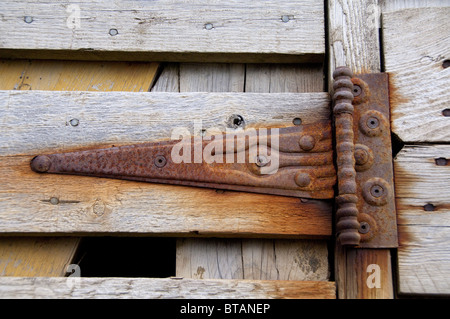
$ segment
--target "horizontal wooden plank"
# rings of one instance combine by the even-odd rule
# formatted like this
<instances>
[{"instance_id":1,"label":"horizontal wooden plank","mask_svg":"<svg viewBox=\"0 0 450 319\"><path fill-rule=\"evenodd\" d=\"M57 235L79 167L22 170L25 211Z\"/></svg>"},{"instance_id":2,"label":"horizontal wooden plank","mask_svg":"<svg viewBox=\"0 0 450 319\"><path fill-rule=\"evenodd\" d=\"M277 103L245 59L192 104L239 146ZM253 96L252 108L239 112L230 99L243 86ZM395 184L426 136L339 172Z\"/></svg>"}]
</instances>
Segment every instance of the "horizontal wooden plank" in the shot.
<instances>
[{"instance_id":1,"label":"horizontal wooden plank","mask_svg":"<svg viewBox=\"0 0 450 319\"><path fill-rule=\"evenodd\" d=\"M426 294L450 294L450 171L450 145L406 145L397 156L394 163L399 233L398 263L399 271L399 291L403 293Z\"/></svg>"},{"instance_id":2,"label":"horizontal wooden plank","mask_svg":"<svg viewBox=\"0 0 450 319\"><path fill-rule=\"evenodd\" d=\"M450 82L450 70L443 61L448 61L450 49L449 43L450 11L450 7L410 9L383 14L383 29L385 68L390 75L390 87L392 122L392 129L404 142L450 142L450 118L448 114L449 110L450 91L448 89Z\"/></svg>"},{"instance_id":3,"label":"horizontal wooden plank","mask_svg":"<svg viewBox=\"0 0 450 319\"><path fill-rule=\"evenodd\" d=\"M327 93L277 94L226 93L164 93L88 92L0 91L0 173L4 178L0 186L0 233L114 233L237 236L325 237L331 235L331 203L327 201L302 201L297 198L252 194L187 187L163 185L86 177L36 174L30 170L29 162L36 154L102 145L109 146L170 138L171 130L176 127L187 127L193 133L193 120L203 120L203 128L217 127L224 130L231 115L240 113L248 127L272 125L292 125L293 117L301 117L305 124L329 118L329 102ZM70 126L71 118L78 118L78 126Z\"/></svg>"},{"instance_id":4,"label":"horizontal wooden plank","mask_svg":"<svg viewBox=\"0 0 450 319\"><path fill-rule=\"evenodd\" d=\"M86 299L125 299L129 298L138 299L281 299L335 299L335 286L333 282L313 281L295 281L223 280L203 280L172 278L159 279L149 278L88 278L80 277L58 278L38 277L34 278L24 277L1 277L0 282L0 298L16 299L31 298L63 298Z\"/></svg>"},{"instance_id":5,"label":"horizontal wooden plank","mask_svg":"<svg viewBox=\"0 0 450 319\"><path fill-rule=\"evenodd\" d=\"M201 134L201 127L194 132L194 121L201 122L203 129L217 129L224 132L230 127L230 117L236 114L244 118L245 127L290 126L294 118L301 118L303 125L330 118L328 93L282 93L278 94L266 93L170 93L94 92L0 91L0 155L31 155L40 152L45 152L97 145L136 143L162 139L170 139L173 129L183 127L194 135ZM70 119L78 119L78 126L70 125Z\"/></svg>"},{"instance_id":6,"label":"horizontal wooden plank","mask_svg":"<svg viewBox=\"0 0 450 319\"><path fill-rule=\"evenodd\" d=\"M204 61L228 62L232 61L249 62L279 62L320 61L325 53L324 31L324 8L322 2L313 0L296 0L285 2L273 0L263 0L244 2L235 0L223 1L192 0L188 1L174 0L142 1L135 0L114 2L101 0L89 1L18 1L9 0L0 2L1 19L0 25L3 35L0 41L0 56L10 56L55 58L118 59L157 61Z\"/></svg>"}]
</instances>

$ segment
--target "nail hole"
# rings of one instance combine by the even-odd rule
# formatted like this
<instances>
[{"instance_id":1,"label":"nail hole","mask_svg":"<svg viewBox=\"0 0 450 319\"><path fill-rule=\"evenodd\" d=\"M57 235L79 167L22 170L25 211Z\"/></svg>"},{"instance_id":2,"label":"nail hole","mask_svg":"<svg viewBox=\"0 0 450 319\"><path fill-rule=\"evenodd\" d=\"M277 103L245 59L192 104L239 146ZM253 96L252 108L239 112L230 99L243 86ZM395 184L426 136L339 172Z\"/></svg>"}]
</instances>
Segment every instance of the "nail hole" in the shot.
<instances>
[{"instance_id":1,"label":"nail hole","mask_svg":"<svg viewBox=\"0 0 450 319\"><path fill-rule=\"evenodd\" d=\"M73 120L72 118L69 122L71 126L75 127L79 125L79 120L75 118Z\"/></svg>"},{"instance_id":2,"label":"nail hole","mask_svg":"<svg viewBox=\"0 0 450 319\"><path fill-rule=\"evenodd\" d=\"M450 117L450 109L444 109L442 112L443 116L448 117Z\"/></svg>"},{"instance_id":3,"label":"nail hole","mask_svg":"<svg viewBox=\"0 0 450 319\"><path fill-rule=\"evenodd\" d=\"M293 124L297 126L302 124L302 120L299 118L294 118L293 120Z\"/></svg>"},{"instance_id":4,"label":"nail hole","mask_svg":"<svg viewBox=\"0 0 450 319\"><path fill-rule=\"evenodd\" d=\"M450 65L450 60L448 59L447 59L443 61L442 66L444 69L449 67Z\"/></svg>"},{"instance_id":5,"label":"nail hole","mask_svg":"<svg viewBox=\"0 0 450 319\"><path fill-rule=\"evenodd\" d=\"M444 166L448 165L448 160L446 158L442 157L438 158L435 159L435 164L439 166Z\"/></svg>"},{"instance_id":6,"label":"nail hole","mask_svg":"<svg viewBox=\"0 0 450 319\"><path fill-rule=\"evenodd\" d=\"M233 114L229 119L228 122L228 126L232 128L236 128L243 127L245 126L245 122L243 117L242 116L237 114Z\"/></svg>"},{"instance_id":7,"label":"nail hole","mask_svg":"<svg viewBox=\"0 0 450 319\"><path fill-rule=\"evenodd\" d=\"M116 36L118 34L118 30L116 29L110 29L109 31L109 35L114 36Z\"/></svg>"},{"instance_id":8,"label":"nail hole","mask_svg":"<svg viewBox=\"0 0 450 319\"><path fill-rule=\"evenodd\" d=\"M429 203L423 206L423 207L425 211L433 211L435 210L435 206L433 204Z\"/></svg>"}]
</instances>

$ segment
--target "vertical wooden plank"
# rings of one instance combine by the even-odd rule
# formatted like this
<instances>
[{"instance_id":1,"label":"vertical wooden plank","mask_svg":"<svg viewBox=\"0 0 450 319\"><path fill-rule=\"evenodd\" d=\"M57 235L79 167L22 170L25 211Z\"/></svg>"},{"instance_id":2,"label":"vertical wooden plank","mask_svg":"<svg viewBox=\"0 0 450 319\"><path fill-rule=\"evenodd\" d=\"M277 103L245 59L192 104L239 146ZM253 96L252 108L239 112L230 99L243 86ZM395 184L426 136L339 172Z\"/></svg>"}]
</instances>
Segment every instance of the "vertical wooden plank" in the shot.
<instances>
[{"instance_id":1,"label":"vertical wooden plank","mask_svg":"<svg viewBox=\"0 0 450 319\"><path fill-rule=\"evenodd\" d=\"M47 90L70 91L124 91L141 92L149 90L155 77L159 63L98 62L37 60L1 60L0 65L0 90ZM65 276L67 265L72 262L81 240L79 237L1 237L0 242L0 276Z\"/></svg>"},{"instance_id":2,"label":"vertical wooden plank","mask_svg":"<svg viewBox=\"0 0 450 319\"><path fill-rule=\"evenodd\" d=\"M378 0L363 1L337 0L329 0L328 5L329 65L328 82L332 83L332 73L337 66L348 66L356 73L380 72L381 67L380 43L379 34L379 21L380 11ZM363 249L345 248L337 244L335 251L335 273L338 290L338 297L344 299L367 298L393 298L392 271L390 264L390 251L386 249ZM367 282L368 278L373 275L372 267L379 267L381 275L380 285L373 286ZM369 267L368 262L374 262L374 266Z\"/></svg>"}]
</instances>

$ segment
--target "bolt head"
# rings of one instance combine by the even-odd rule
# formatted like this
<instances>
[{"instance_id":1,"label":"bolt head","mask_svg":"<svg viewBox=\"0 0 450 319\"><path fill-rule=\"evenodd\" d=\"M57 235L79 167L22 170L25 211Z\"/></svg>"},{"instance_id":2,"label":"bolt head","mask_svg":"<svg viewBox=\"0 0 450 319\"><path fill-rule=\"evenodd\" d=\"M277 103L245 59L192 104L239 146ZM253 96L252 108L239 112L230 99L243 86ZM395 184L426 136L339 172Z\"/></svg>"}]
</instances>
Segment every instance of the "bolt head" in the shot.
<instances>
[{"instance_id":1,"label":"bolt head","mask_svg":"<svg viewBox=\"0 0 450 319\"><path fill-rule=\"evenodd\" d=\"M302 187L306 187L311 183L311 179L309 175L310 174L300 172L295 175L295 182L298 186Z\"/></svg>"},{"instance_id":2,"label":"bolt head","mask_svg":"<svg viewBox=\"0 0 450 319\"><path fill-rule=\"evenodd\" d=\"M313 136L309 135L305 135L300 138L299 143L300 148L305 151L309 151L313 149L315 145L315 140Z\"/></svg>"}]
</instances>

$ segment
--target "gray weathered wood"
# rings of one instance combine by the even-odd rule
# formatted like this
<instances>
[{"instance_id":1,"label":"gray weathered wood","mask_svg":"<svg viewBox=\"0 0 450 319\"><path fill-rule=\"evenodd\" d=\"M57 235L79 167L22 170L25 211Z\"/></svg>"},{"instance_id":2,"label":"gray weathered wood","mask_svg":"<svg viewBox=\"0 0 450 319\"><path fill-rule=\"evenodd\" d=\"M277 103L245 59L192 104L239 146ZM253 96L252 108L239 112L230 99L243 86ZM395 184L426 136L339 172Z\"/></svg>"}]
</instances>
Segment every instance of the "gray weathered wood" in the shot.
<instances>
[{"instance_id":1,"label":"gray weathered wood","mask_svg":"<svg viewBox=\"0 0 450 319\"><path fill-rule=\"evenodd\" d=\"M303 92L324 92L324 77L322 64L272 64L268 65L258 64L248 64L246 70L245 92L262 93L279 93L294 92L298 93Z\"/></svg>"},{"instance_id":2,"label":"gray weathered wood","mask_svg":"<svg viewBox=\"0 0 450 319\"><path fill-rule=\"evenodd\" d=\"M195 136L201 132L194 132L194 121L201 121L204 129L217 128L222 131L227 130L230 116L237 113L243 117L248 126L291 125L294 118L300 116L304 118L304 124L329 119L329 101L327 93L280 94L198 93L145 93L111 92L106 93L88 92L4 91L0 91L0 155L28 155L59 150L103 144L121 144L143 142L161 139L170 139L173 128L185 127ZM72 118L79 119L79 126L73 127L69 123Z\"/></svg>"},{"instance_id":3,"label":"gray weathered wood","mask_svg":"<svg viewBox=\"0 0 450 319\"><path fill-rule=\"evenodd\" d=\"M380 52L378 26L379 28L379 13L378 0L363 1L363 0L352 1L344 0L330 0L328 3L328 11L329 17L328 21L329 39L330 54L329 65L329 79L332 79L332 73L337 66L349 66L355 73L376 72L380 70Z\"/></svg>"},{"instance_id":4,"label":"gray weathered wood","mask_svg":"<svg viewBox=\"0 0 450 319\"><path fill-rule=\"evenodd\" d=\"M383 30L385 65L386 71L390 73L391 96L392 129L404 142L448 142L450 138L450 117L443 116L443 111L449 108L450 93L448 89L450 82L450 68L444 68L443 63L450 55L450 35L449 31L450 27L450 7L442 8L430 8L410 9L383 14Z\"/></svg>"},{"instance_id":5,"label":"gray weathered wood","mask_svg":"<svg viewBox=\"0 0 450 319\"><path fill-rule=\"evenodd\" d=\"M148 278L85 278L81 277L57 278L48 278L2 277L0 281L0 298L16 299L31 298L41 298L106 299L226 299L277 299L281 298L290 299L335 299L335 287L333 282L271 281L223 280L199 280L175 278L158 279Z\"/></svg>"},{"instance_id":6,"label":"gray weathered wood","mask_svg":"<svg viewBox=\"0 0 450 319\"><path fill-rule=\"evenodd\" d=\"M329 51L328 80L330 93L332 93L332 72L339 66L346 66L352 69L354 73L364 73L379 72L381 68L379 25L380 8L377 0L364 1L360 0L353 1L347 0L328 0L328 35ZM393 298L392 270L390 261L391 257L389 249L363 249L345 248L336 243L335 256L335 275L339 298L345 299L368 298ZM374 263L379 265L382 273L380 289L369 289L366 283L368 274L366 270L368 265Z\"/></svg>"},{"instance_id":7,"label":"gray weathered wood","mask_svg":"<svg viewBox=\"0 0 450 319\"><path fill-rule=\"evenodd\" d=\"M380 2L381 10L383 14L389 12L407 9L416 8L440 7L450 6L450 0L379 0Z\"/></svg>"},{"instance_id":8,"label":"gray weathered wood","mask_svg":"<svg viewBox=\"0 0 450 319\"><path fill-rule=\"evenodd\" d=\"M0 26L3 34L0 43L0 56L21 57L105 59L132 59L152 61L209 61L223 62L236 61L247 62L286 61L291 62L319 60L324 56L324 10L322 2L313 0L297 0L282 2L273 0L245 2L232 0L226 2L201 0L177 1L172 0L111 2L102 0L88 1L18 1L9 0L0 2L1 19Z\"/></svg>"},{"instance_id":9,"label":"gray weathered wood","mask_svg":"<svg viewBox=\"0 0 450 319\"><path fill-rule=\"evenodd\" d=\"M395 159L395 173L400 247L398 253L399 293L428 294L450 294L450 288L450 161L445 165L436 165L436 159L441 158L450 159L450 145L409 145L404 147Z\"/></svg>"},{"instance_id":10,"label":"gray weathered wood","mask_svg":"<svg viewBox=\"0 0 450 319\"><path fill-rule=\"evenodd\" d=\"M177 243L177 263L176 276L199 279L237 279L260 280L300 280L325 281L329 279L329 272L327 244L323 241L297 240L245 239L180 239Z\"/></svg>"},{"instance_id":11,"label":"gray weathered wood","mask_svg":"<svg viewBox=\"0 0 450 319\"><path fill-rule=\"evenodd\" d=\"M171 129L182 126L192 129L194 120L203 119L204 128L213 127L225 128L230 114L241 114L249 126L267 123L291 123L293 117L303 114L309 120L329 118L327 93L266 95L229 93L130 93L118 92L98 93L84 92L2 91L0 101L1 142L0 147L0 168L3 181L0 186L0 232L47 233L128 233L200 235L239 236L329 236L331 232L331 206L328 202L312 201L303 204L295 198L232 192L218 193L213 190L84 177L53 175L39 175L30 170L29 163L33 156L47 152L55 152L100 145L107 146L170 138ZM297 109L303 98L312 109ZM74 127L69 124L71 118L79 118L79 125ZM52 206L50 198L57 198L59 203Z\"/></svg>"}]
</instances>

